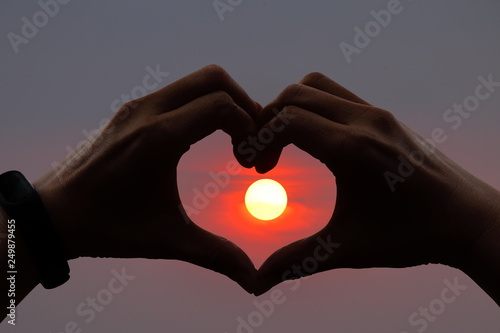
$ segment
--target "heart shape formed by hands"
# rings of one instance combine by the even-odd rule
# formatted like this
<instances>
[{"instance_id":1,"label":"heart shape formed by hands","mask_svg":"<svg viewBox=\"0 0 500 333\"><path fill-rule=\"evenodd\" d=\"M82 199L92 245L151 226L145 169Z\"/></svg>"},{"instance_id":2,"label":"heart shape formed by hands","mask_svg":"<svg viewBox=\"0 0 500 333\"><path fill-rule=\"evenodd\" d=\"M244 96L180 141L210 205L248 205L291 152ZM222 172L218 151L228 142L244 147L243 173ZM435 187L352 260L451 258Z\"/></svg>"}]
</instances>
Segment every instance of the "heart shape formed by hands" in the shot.
<instances>
[{"instance_id":1,"label":"heart shape formed by hands","mask_svg":"<svg viewBox=\"0 0 500 333\"><path fill-rule=\"evenodd\" d=\"M248 169L242 167L234 158L231 145L225 133L217 133L195 144L182 158L178 166L178 182L180 198L184 209L191 220L204 229L228 239L235 243L247 253L257 268L271 253L292 241L311 235L325 226L333 211L336 193L335 180L330 171L318 161L309 155L295 148L285 149L285 153L280 155L279 165L263 175L257 173L254 168ZM261 220L252 213L252 206L247 204L246 192L251 184L264 179L272 179L280 183L285 189L288 200L285 211L277 218L267 221ZM258 201L263 198L272 201L271 193L267 191L258 195ZM249 145L245 145L246 157L250 157L257 148L251 150ZM261 141L256 136L257 143Z\"/></svg>"},{"instance_id":2,"label":"heart shape formed by hands","mask_svg":"<svg viewBox=\"0 0 500 333\"><path fill-rule=\"evenodd\" d=\"M309 74L297 84L290 85L272 102L263 108L249 97L224 70L216 66L208 66L151 94L125 104L96 139L80 149L76 161L71 155L62 164L67 166L63 172L53 170L40 179L35 184L68 250L70 259L82 256L105 257L171 259L183 260L225 274L250 292L261 294L281 281L340 267L403 267L434 262L448 263L451 257L447 251L439 251L443 246L444 233L449 230L450 216L445 214L439 202L425 195L430 187L436 195L458 200L450 184L462 177L460 169L439 152L432 149L417 135L399 122L388 112L374 107L322 74L316 73ZM206 231L190 221L180 201L176 178L178 161L191 145L212 133L220 128L231 136L235 157L243 167L255 167L260 174L271 170L278 162L283 146L293 144L324 163L336 177L337 195L334 213L328 224L312 236L297 241L273 253L257 271L248 256L232 242ZM249 158L241 149L247 138L256 133L263 137L268 133L273 133L271 140ZM455 251L463 238L460 228L455 228L454 241L450 241L446 248Z\"/></svg>"}]
</instances>

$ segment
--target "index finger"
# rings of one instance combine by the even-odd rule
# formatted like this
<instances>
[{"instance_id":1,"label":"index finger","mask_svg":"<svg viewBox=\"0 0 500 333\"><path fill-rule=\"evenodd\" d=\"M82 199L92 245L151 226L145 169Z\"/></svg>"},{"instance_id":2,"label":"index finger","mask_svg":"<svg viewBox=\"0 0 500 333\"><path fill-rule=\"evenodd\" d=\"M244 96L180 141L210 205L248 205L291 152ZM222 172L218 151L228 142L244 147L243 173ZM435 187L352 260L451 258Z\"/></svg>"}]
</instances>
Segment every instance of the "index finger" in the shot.
<instances>
[{"instance_id":1,"label":"index finger","mask_svg":"<svg viewBox=\"0 0 500 333\"><path fill-rule=\"evenodd\" d=\"M349 101L357 103L367 105L371 105L365 101L355 94L323 74L317 72L313 72L305 76L299 83L325 92L336 96Z\"/></svg>"},{"instance_id":2,"label":"index finger","mask_svg":"<svg viewBox=\"0 0 500 333\"><path fill-rule=\"evenodd\" d=\"M240 85L221 67L217 65L209 65L198 70L149 95L158 107L159 113L164 113L178 108L202 96L218 91L223 91L230 95L236 104L248 113L254 119L260 106L252 100Z\"/></svg>"}]
</instances>

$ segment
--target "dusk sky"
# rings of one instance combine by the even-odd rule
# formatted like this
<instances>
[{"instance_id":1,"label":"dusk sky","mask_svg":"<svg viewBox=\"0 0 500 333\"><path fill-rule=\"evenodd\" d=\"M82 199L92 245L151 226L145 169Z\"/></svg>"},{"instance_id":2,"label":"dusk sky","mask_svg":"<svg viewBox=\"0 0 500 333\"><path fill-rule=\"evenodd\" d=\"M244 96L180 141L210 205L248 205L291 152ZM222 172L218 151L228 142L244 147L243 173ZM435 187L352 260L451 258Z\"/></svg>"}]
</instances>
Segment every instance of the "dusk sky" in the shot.
<instances>
[{"instance_id":1,"label":"dusk sky","mask_svg":"<svg viewBox=\"0 0 500 333\"><path fill-rule=\"evenodd\" d=\"M397 118L427 139L435 128L443 128L448 138L436 146L471 173L500 190L500 87L478 106L478 110L454 129L442 118L446 111L475 93L481 77L500 81L500 3L496 1L432 1L428 0L324 1L220 0L232 9L218 13L212 1L72 1L62 6L26 43L12 44L8 37L11 32L23 37L23 25L44 9L37 1L1 1L0 6L0 173L17 168L33 181L49 170L54 162L62 159L104 120L112 117L122 94L132 94L152 67L170 73L158 84L163 87L210 63L224 67L259 104L266 105L285 87L313 71L322 72L373 105L393 112ZM180 261L83 258L70 262L71 280L59 288L48 291L39 286L19 305L17 325L0 324L0 332L61 333L69 322L75 322L82 332L238 332L238 326L257 310L255 301L268 300L272 291L255 298L225 276ZM314 275L294 284L284 283L272 288L282 292L285 300L251 332L331 332L335 333L356 332L416 333L421 326L410 325L409 316L439 297L447 281L457 280L468 287L432 322L428 322L424 332L463 333L467 332L500 333L500 309L472 280L460 271L439 264L401 269L341 269ZM248 254L258 268L271 253L289 243L317 232L328 222L335 204L335 178L324 165L296 147L288 146L275 169L263 176L243 167L192 219L202 227L236 242ZM235 161L229 136L219 131L194 145L178 164L178 185L183 204L192 206L197 192L214 179L211 175L226 171L227 162ZM248 186L262 177L278 180L288 192L289 204L283 215L270 222L257 221L245 210L243 197ZM114 272L124 270L135 277L94 319L77 313L80 304L106 287ZM347 55L345 45L356 47L356 33L372 21L379 28L367 44ZM391 22L377 23L374 13L392 8Z\"/></svg>"}]
</instances>

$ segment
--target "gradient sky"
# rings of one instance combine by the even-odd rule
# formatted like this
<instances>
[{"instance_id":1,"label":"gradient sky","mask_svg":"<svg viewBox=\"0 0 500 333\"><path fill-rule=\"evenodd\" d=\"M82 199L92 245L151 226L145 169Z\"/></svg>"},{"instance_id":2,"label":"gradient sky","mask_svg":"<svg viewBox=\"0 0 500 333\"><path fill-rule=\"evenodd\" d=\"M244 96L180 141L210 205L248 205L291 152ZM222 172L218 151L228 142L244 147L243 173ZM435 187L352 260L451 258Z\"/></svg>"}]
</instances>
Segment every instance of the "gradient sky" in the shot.
<instances>
[{"instance_id":1,"label":"gradient sky","mask_svg":"<svg viewBox=\"0 0 500 333\"><path fill-rule=\"evenodd\" d=\"M0 172L18 168L34 181L65 156L67 146L74 147L104 119L112 117L112 102L142 82L147 66L157 66L170 74L162 84L166 85L207 64L215 63L225 67L256 101L265 105L287 85L314 71L323 72L374 105L388 110L427 139L434 128L444 128L450 137L437 147L478 177L500 189L500 155L498 151L500 116L500 88L456 131L442 120L443 112L473 93L480 75L500 79L500 3L496 1L401 1L402 11L348 63L339 48L341 42L353 44L355 26L363 27L373 19L370 12L387 8L389 1L286 1L244 0L221 20L210 1L74 1L60 7L57 14L15 53L6 35L10 32L21 34L23 16L30 20L42 8L33 1L2 1L0 5ZM170 261L106 259L81 259L71 262L71 281L52 291L37 287L18 308L18 324L14 329L5 322L0 325L0 332L63 333L68 322L74 321L83 332L237 332L237 317L247 318L256 309L253 302L269 299L269 293L256 298L223 276L186 263ZM462 272L438 264L404 269L336 270L309 277L294 292L287 283L276 286L286 298L255 332L418 332L408 321L410 315L440 296L446 278L468 287L424 332L500 332L500 308ZM289 194L290 205L284 215L272 223L259 223L249 217L242 206L245 188L260 177L252 170L242 170L194 220L205 228L229 238L245 250L258 267L271 252L290 242L313 233L326 224L334 208L333 175L320 163L295 147L288 147L276 169L266 176L282 182ZM209 173L223 171L227 162L233 160L229 136L218 132L193 146L179 164L179 189L184 204L192 202L195 189L211 181ZM95 297L122 268L136 277L89 323L75 311L87 297Z\"/></svg>"}]
</instances>

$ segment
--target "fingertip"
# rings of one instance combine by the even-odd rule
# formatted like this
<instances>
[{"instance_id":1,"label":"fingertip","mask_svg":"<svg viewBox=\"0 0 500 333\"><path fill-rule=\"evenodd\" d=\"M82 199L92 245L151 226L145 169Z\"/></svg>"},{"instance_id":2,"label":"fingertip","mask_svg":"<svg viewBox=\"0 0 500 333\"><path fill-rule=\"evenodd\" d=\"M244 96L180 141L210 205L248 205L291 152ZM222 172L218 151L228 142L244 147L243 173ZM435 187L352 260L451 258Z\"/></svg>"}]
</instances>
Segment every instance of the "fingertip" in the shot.
<instances>
[{"instance_id":1,"label":"fingertip","mask_svg":"<svg viewBox=\"0 0 500 333\"><path fill-rule=\"evenodd\" d=\"M259 103L255 101L254 101L256 113L255 113L256 115L260 114L263 109L262 105Z\"/></svg>"},{"instance_id":2,"label":"fingertip","mask_svg":"<svg viewBox=\"0 0 500 333\"><path fill-rule=\"evenodd\" d=\"M250 270L243 274L238 274L235 276L230 278L234 281L247 292L250 294L255 294L256 288L256 282L255 284L256 279L257 271L254 266L253 269Z\"/></svg>"},{"instance_id":3,"label":"fingertip","mask_svg":"<svg viewBox=\"0 0 500 333\"><path fill-rule=\"evenodd\" d=\"M269 288L262 288L256 287L255 292L253 294L258 297L259 296L263 295L264 294L271 289Z\"/></svg>"},{"instance_id":4,"label":"fingertip","mask_svg":"<svg viewBox=\"0 0 500 333\"><path fill-rule=\"evenodd\" d=\"M254 288L254 295L259 296L266 293L276 286L281 284L283 282L299 279L308 275L309 274L301 275L296 275L291 272L293 265L291 263L289 268L283 267L281 262L271 260L271 261L264 263L262 267L258 271Z\"/></svg>"},{"instance_id":5,"label":"fingertip","mask_svg":"<svg viewBox=\"0 0 500 333\"><path fill-rule=\"evenodd\" d=\"M275 148L275 149L264 151L257 156L255 163L255 168L258 173L263 174L268 172L275 168L279 161L282 152L282 148Z\"/></svg>"},{"instance_id":6,"label":"fingertip","mask_svg":"<svg viewBox=\"0 0 500 333\"><path fill-rule=\"evenodd\" d=\"M233 266L234 270L232 269L231 271L223 273L232 280L234 281L247 292L250 294L254 294L256 287L255 283L256 279L257 271L250 259L247 257L240 263L244 263L241 266L237 263Z\"/></svg>"},{"instance_id":7,"label":"fingertip","mask_svg":"<svg viewBox=\"0 0 500 333\"><path fill-rule=\"evenodd\" d=\"M257 281L255 287L255 295L261 295L282 282L290 280L294 280L316 273L308 270L302 269L302 267L299 263L303 262L307 258L313 258L315 245L313 241L315 236L311 236L291 243L274 252L262 265L258 270Z\"/></svg>"},{"instance_id":8,"label":"fingertip","mask_svg":"<svg viewBox=\"0 0 500 333\"><path fill-rule=\"evenodd\" d=\"M265 164L256 164L255 167L256 172L260 174L265 174L273 169L276 166Z\"/></svg>"},{"instance_id":9,"label":"fingertip","mask_svg":"<svg viewBox=\"0 0 500 333\"><path fill-rule=\"evenodd\" d=\"M240 146L246 141L237 140L233 140L233 154L239 164L245 168L249 169L255 166L255 159L251 159L245 154L240 151Z\"/></svg>"},{"instance_id":10,"label":"fingertip","mask_svg":"<svg viewBox=\"0 0 500 333\"><path fill-rule=\"evenodd\" d=\"M279 281L275 283L266 280L262 280L263 278L262 276L258 274L256 280L254 288L254 293L252 293L256 296L260 296L264 294L270 290L272 288L282 282L283 281Z\"/></svg>"},{"instance_id":11,"label":"fingertip","mask_svg":"<svg viewBox=\"0 0 500 333\"><path fill-rule=\"evenodd\" d=\"M256 165L255 168L256 172L260 174L264 174L270 171L271 169L266 166Z\"/></svg>"}]
</instances>

